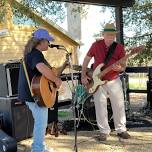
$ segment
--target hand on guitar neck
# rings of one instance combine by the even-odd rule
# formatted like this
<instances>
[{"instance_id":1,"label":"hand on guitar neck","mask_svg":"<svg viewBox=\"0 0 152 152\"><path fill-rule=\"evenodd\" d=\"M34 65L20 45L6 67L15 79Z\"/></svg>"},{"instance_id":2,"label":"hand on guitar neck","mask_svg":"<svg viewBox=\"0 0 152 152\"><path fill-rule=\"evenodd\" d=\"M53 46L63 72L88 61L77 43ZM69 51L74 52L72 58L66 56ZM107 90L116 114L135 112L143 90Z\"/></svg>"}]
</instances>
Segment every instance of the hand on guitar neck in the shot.
<instances>
[{"instance_id":1,"label":"hand on guitar neck","mask_svg":"<svg viewBox=\"0 0 152 152\"><path fill-rule=\"evenodd\" d=\"M126 66L126 63L122 64L114 64L112 68L113 71L121 72L125 70Z\"/></svg>"},{"instance_id":2,"label":"hand on guitar neck","mask_svg":"<svg viewBox=\"0 0 152 152\"><path fill-rule=\"evenodd\" d=\"M113 64L112 69L114 71L116 71L121 72L125 70L127 64L125 63L127 63L127 59L123 58L125 59L121 60L122 61L116 64ZM131 53L130 51L129 55L130 56L136 53L141 53L139 52L145 49L145 47L146 46L142 45L138 47L133 47L129 48L126 52L128 52L130 49Z\"/></svg>"},{"instance_id":3,"label":"hand on guitar neck","mask_svg":"<svg viewBox=\"0 0 152 152\"><path fill-rule=\"evenodd\" d=\"M55 84L57 89L59 89L62 83L62 80L60 78L56 77Z\"/></svg>"},{"instance_id":4,"label":"hand on guitar neck","mask_svg":"<svg viewBox=\"0 0 152 152\"><path fill-rule=\"evenodd\" d=\"M85 86L89 84L89 80L90 80L92 79L88 76L86 75L88 74L85 74L81 76L81 83Z\"/></svg>"},{"instance_id":5,"label":"hand on guitar neck","mask_svg":"<svg viewBox=\"0 0 152 152\"><path fill-rule=\"evenodd\" d=\"M57 89L59 89L62 83L62 81L59 77L62 73L65 68L69 65L69 54L66 54L66 59L62 66L61 66L58 68L52 68L52 70L55 74L57 76L55 81L54 81Z\"/></svg>"},{"instance_id":6,"label":"hand on guitar neck","mask_svg":"<svg viewBox=\"0 0 152 152\"><path fill-rule=\"evenodd\" d=\"M102 80L102 77L106 74L112 70L118 71L122 69L121 68L125 67L126 61L130 56L137 54L144 50L145 46L138 46L140 47L135 47L128 50L132 50L130 52L120 59L113 64L105 68L101 71L101 70L104 65L103 63L99 64L95 69L90 77L92 77L91 82L87 87L88 88L88 92L93 94L94 93L95 93L99 86L103 85L104 83L105 85L105 81Z\"/></svg>"}]
</instances>

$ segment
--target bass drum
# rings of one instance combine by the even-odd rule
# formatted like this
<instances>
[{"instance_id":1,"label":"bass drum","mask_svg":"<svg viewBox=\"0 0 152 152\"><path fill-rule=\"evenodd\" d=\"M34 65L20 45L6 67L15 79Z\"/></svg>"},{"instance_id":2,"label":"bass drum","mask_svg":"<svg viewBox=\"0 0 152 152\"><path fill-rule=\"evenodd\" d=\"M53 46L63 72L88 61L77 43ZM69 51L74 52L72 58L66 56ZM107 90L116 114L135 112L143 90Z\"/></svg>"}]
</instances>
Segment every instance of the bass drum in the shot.
<instances>
[{"instance_id":1,"label":"bass drum","mask_svg":"<svg viewBox=\"0 0 152 152\"><path fill-rule=\"evenodd\" d=\"M85 100L84 104L82 105L81 106L82 109L79 110L83 111L82 113L83 117L85 120L86 121L91 124L93 125L97 125L96 116L95 106L94 101L93 95L91 96ZM113 117L112 117L113 115L111 106L109 97L107 100L107 101L108 121L110 123L110 127L112 125L113 127Z\"/></svg>"},{"instance_id":2,"label":"bass drum","mask_svg":"<svg viewBox=\"0 0 152 152\"><path fill-rule=\"evenodd\" d=\"M95 124L97 124L96 119L95 105L94 102L93 95L91 96L85 100L84 104L80 106L82 107L82 110L81 108L83 117L85 120L86 121L89 123L97 125Z\"/></svg>"},{"instance_id":3,"label":"bass drum","mask_svg":"<svg viewBox=\"0 0 152 152\"><path fill-rule=\"evenodd\" d=\"M75 100L77 112L76 113L77 117L84 118L82 119L93 125L97 125L96 118L96 114L94 100L93 95L88 94L88 93L84 86L79 84L76 88L75 93ZM108 98L108 105L107 103L108 113L108 119L110 123L112 119L112 109L110 104L110 100Z\"/></svg>"},{"instance_id":4,"label":"bass drum","mask_svg":"<svg viewBox=\"0 0 152 152\"><path fill-rule=\"evenodd\" d=\"M96 116L94 100L93 95L88 94L88 93L84 86L79 84L76 88L75 92L76 94L76 101L77 113L78 117L79 115L83 118L89 123L95 125L97 124L96 120ZM127 118L129 115L130 105L129 98L127 92L128 84L126 82L126 78L127 78L126 74L122 74L121 76L120 74L120 78L122 82L122 86L124 95L124 100L126 116ZM113 114L111 105L110 100L108 97L107 102L108 119L108 121L112 129L114 127L113 122Z\"/></svg>"}]
</instances>

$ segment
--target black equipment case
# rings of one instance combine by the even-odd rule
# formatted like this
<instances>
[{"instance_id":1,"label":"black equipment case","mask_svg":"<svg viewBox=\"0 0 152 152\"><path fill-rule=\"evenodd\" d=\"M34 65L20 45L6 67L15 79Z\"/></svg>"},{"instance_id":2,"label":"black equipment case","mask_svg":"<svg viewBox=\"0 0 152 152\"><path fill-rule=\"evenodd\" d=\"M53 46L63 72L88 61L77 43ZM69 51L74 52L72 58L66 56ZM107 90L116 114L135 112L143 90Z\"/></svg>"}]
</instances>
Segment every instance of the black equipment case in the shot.
<instances>
[{"instance_id":1,"label":"black equipment case","mask_svg":"<svg viewBox=\"0 0 152 152\"><path fill-rule=\"evenodd\" d=\"M13 138L8 135L2 130L0 128L0 152L17 152L17 141Z\"/></svg>"}]
</instances>

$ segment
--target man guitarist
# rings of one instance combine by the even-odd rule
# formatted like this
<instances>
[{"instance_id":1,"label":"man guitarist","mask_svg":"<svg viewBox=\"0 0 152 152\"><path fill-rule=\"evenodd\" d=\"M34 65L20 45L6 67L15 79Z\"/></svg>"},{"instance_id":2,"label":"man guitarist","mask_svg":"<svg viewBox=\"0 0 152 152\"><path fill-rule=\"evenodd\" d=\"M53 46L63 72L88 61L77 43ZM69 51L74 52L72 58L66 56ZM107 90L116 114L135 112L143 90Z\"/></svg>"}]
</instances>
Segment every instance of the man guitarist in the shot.
<instances>
[{"instance_id":1,"label":"man guitarist","mask_svg":"<svg viewBox=\"0 0 152 152\"><path fill-rule=\"evenodd\" d=\"M115 65L110 72L103 76L103 80L106 80L106 83L104 85L100 86L98 90L94 93L94 98L96 113L96 117L98 126L100 130L100 134L97 139L100 141L105 141L110 133L110 128L108 123L107 104L107 97L109 97L111 102L113 113L114 122L115 128L116 131L118 136L124 139L128 139L131 136L127 133L126 128L126 120L124 104L124 99L121 81L120 82L119 73L121 72L125 69L126 65L126 61L123 62L125 63L117 64ZM104 27L102 35L103 34L104 39L94 42L88 52L83 62L81 79L82 85L83 83L86 87L89 82L89 78L86 73L87 71L87 67L92 57L94 57L94 61L93 68L94 70L99 64L104 63L104 67L102 68L105 68L111 65L117 61L121 58L125 56L124 46L118 43L117 42L111 51L110 49L116 37L117 32L113 23L109 24L108 22Z\"/></svg>"},{"instance_id":2,"label":"man guitarist","mask_svg":"<svg viewBox=\"0 0 152 152\"><path fill-rule=\"evenodd\" d=\"M52 70L48 67L47 62L44 57L42 53L44 51L48 50L49 42L54 40L52 36L50 36L47 30L43 29L39 29L34 32L32 36L28 41L25 47L24 52L24 59L29 79L29 80L31 84L32 78L36 75L43 75L48 79L55 83L57 88L59 88L60 87L62 82L60 78L56 77ZM45 133L47 125L48 117L48 108L46 107L40 107L35 101L31 94L28 83L27 78L25 74L25 69L21 66L19 74L18 92L18 96L20 100L26 103L31 111L34 119L33 143L32 146L32 152L52 152L52 150L47 150L44 145Z\"/></svg>"}]
</instances>

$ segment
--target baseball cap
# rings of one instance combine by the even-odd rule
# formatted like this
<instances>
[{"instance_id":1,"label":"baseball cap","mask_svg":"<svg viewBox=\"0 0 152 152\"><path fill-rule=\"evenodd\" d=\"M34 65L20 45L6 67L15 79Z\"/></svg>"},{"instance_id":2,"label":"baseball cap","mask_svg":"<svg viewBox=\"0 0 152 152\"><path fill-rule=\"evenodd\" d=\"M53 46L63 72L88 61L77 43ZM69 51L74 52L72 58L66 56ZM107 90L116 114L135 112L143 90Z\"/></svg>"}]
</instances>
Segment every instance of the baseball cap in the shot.
<instances>
[{"instance_id":1,"label":"baseball cap","mask_svg":"<svg viewBox=\"0 0 152 152\"><path fill-rule=\"evenodd\" d=\"M39 39L46 39L48 41L54 41L54 40L53 36L49 35L49 32L47 30L43 29L39 29L37 30L32 34L34 38Z\"/></svg>"}]
</instances>

